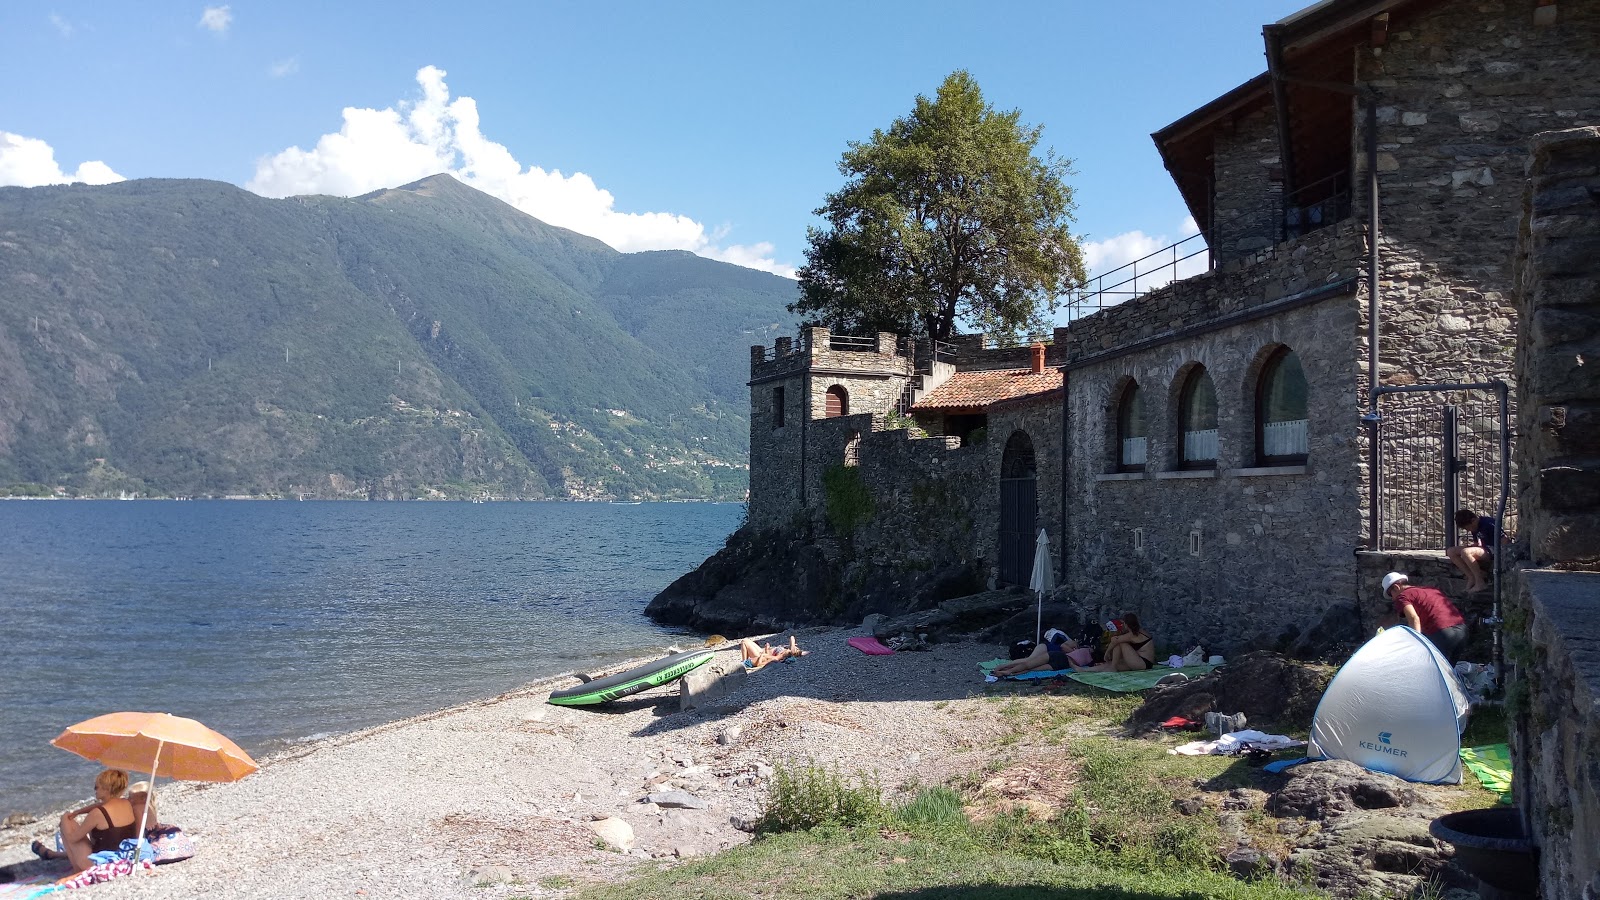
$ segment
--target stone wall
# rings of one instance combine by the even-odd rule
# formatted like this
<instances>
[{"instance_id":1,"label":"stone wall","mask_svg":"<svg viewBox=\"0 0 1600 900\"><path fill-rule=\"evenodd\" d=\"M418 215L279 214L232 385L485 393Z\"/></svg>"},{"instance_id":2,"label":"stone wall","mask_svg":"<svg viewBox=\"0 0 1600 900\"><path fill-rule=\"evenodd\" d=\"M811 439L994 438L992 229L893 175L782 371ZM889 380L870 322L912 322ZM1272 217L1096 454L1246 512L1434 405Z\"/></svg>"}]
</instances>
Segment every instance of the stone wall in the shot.
<instances>
[{"instance_id":1,"label":"stone wall","mask_svg":"<svg viewBox=\"0 0 1600 900\"><path fill-rule=\"evenodd\" d=\"M1272 108L1267 106L1234 121L1231 128L1220 131L1214 138L1213 165L1216 202L1211 244L1215 262L1222 264L1273 246L1279 240L1282 211L1281 170L1276 122Z\"/></svg>"},{"instance_id":2,"label":"stone wall","mask_svg":"<svg viewBox=\"0 0 1600 900\"><path fill-rule=\"evenodd\" d=\"M1179 281L1113 307L1073 321L1057 341L1064 363L1070 366L1105 353L1128 349L1146 341L1162 339L1191 327L1201 327L1229 316L1243 315L1264 306L1361 278L1366 257L1365 240L1361 228L1351 219L1279 245L1259 257L1235 260L1214 270Z\"/></svg>"},{"instance_id":3,"label":"stone wall","mask_svg":"<svg viewBox=\"0 0 1600 900\"><path fill-rule=\"evenodd\" d=\"M1539 135L1533 139L1519 245L1517 295L1521 325L1517 377L1522 389L1518 467L1522 521L1519 543L1533 560L1513 575L1518 587L1508 615L1508 657L1515 666L1509 692L1515 711L1513 734L1518 804L1528 817L1541 854L1541 882L1546 900L1600 896L1600 573L1600 376L1590 361L1600 357L1600 128L1589 127Z\"/></svg>"},{"instance_id":4,"label":"stone wall","mask_svg":"<svg viewBox=\"0 0 1600 900\"><path fill-rule=\"evenodd\" d=\"M1385 46L1359 50L1358 81L1377 93L1383 265L1382 378L1389 384L1510 378L1515 327L1512 272L1529 136L1569 125L1600 123L1600 5L1562 2L1554 25L1536 25L1533 0L1458 0L1396 9ZM1355 153L1356 219L1365 220L1365 152ZM1365 117L1357 112L1355 147L1365 148Z\"/></svg>"},{"instance_id":5,"label":"stone wall","mask_svg":"<svg viewBox=\"0 0 1600 900\"><path fill-rule=\"evenodd\" d=\"M1267 647L1311 653L1354 635L1354 552L1362 535L1358 501L1355 342L1357 294L1346 292L1258 319L1192 333L1099 363L1091 360L1067 373L1070 435L1067 568L1071 596L1095 615L1136 611L1166 645L1180 652L1196 642L1221 652ZM1262 363L1275 349L1286 346L1299 356L1309 384L1309 458L1305 465L1258 468L1255 457L1255 389ZM1217 391L1219 444L1216 470L1179 470L1177 411L1182 378L1193 364L1205 365ZM1146 393L1147 464L1139 473L1114 472L1114 405L1120 386L1131 376ZM1175 286L1193 291L1202 282L1194 307L1238 306L1221 298L1236 291L1261 291L1262 265L1230 275L1226 271ZM1288 289L1295 283L1280 269L1270 280ZM1100 316L1136 316L1138 310L1118 308ZM1173 316L1193 329L1199 323Z\"/></svg>"}]
</instances>

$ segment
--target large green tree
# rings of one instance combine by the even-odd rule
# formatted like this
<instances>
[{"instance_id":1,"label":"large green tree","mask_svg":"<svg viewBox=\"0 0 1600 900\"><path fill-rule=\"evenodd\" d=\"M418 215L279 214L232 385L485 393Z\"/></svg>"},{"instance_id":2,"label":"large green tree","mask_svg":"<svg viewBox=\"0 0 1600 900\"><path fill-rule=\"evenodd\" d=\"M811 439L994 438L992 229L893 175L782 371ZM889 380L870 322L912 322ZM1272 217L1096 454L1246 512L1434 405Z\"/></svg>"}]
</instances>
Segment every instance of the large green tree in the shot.
<instances>
[{"instance_id":1,"label":"large green tree","mask_svg":"<svg viewBox=\"0 0 1600 900\"><path fill-rule=\"evenodd\" d=\"M1071 174L1070 161L1037 151L1042 129L1020 123L1020 111L996 112L969 73L960 70L947 77L933 99L918 95L913 111L863 142L850 142L838 166L848 182L814 212L827 220L827 227L808 229L807 262L798 275L803 294L790 309L809 320L852 331L892 330L946 339L959 325L998 336L1043 332L1058 296L1084 283L1085 273L1078 241L1069 230L1075 206L1065 178Z\"/></svg>"}]
</instances>

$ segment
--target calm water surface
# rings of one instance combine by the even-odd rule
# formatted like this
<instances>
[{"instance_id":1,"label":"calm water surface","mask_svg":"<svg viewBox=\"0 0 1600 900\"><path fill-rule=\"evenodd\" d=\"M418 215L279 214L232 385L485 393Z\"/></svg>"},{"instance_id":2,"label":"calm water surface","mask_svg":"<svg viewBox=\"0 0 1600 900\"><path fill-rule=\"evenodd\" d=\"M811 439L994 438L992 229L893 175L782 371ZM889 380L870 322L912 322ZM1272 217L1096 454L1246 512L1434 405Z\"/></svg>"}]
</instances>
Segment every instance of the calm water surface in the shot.
<instances>
[{"instance_id":1,"label":"calm water surface","mask_svg":"<svg viewBox=\"0 0 1600 900\"><path fill-rule=\"evenodd\" d=\"M645 620L641 612L652 595L717 549L742 516L740 504L439 503L156 501L0 502L0 813L54 809L88 795L96 766L47 744L65 725L116 710L156 710L197 718L259 755L312 736L346 731L499 693L540 677L658 651L678 636Z\"/></svg>"}]
</instances>

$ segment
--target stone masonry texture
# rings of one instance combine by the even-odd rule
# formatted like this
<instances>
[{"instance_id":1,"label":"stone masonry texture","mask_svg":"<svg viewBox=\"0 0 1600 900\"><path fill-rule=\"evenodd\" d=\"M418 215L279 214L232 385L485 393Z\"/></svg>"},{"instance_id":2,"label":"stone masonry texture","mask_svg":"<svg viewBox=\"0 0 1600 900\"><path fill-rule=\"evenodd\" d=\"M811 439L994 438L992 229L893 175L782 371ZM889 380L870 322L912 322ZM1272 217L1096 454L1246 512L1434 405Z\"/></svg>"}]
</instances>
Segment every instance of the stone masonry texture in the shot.
<instances>
[{"instance_id":1,"label":"stone masonry texture","mask_svg":"<svg viewBox=\"0 0 1600 900\"><path fill-rule=\"evenodd\" d=\"M1600 126L1538 134L1532 139L1518 253L1520 432L1518 463L1522 514L1519 541L1532 559L1515 573L1518 587L1508 614L1507 657L1515 666L1511 689L1517 802L1527 813L1539 846L1543 897L1559 900L1600 895L1600 379L1591 360L1600 359Z\"/></svg>"}]
</instances>

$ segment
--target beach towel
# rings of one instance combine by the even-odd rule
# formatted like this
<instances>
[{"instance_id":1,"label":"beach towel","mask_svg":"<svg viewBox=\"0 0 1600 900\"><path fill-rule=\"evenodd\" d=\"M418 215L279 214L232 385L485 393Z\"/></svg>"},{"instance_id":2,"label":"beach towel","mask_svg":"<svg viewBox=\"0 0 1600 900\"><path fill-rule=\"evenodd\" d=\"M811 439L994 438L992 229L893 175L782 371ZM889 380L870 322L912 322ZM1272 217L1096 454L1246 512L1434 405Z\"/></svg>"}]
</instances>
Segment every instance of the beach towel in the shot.
<instances>
[{"instance_id":1,"label":"beach towel","mask_svg":"<svg viewBox=\"0 0 1600 900\"><path fill-rule=\"evenodd\" d=\"M1088 685L1110 691L1122 693L1138 692L1149 689L1162 679L1178 672L1191 678L1211 672L1216 667L1206 664L1187 666L1180 669L1161 668L1139 671L1115 672L1071 672L1065 673L1072 679Z\"/></svg>"},{"instance_id":2,"label":"beach towel","mask_svg":"<svg viewBox=\"0 0 1600 900\"><path fill-rule=\"evenodd\" d=\"M1203 664L1196 666L1188 666L1181 669L1158 668L1144 671L1078 673L1071 670L1036 670L1009 677L1004 680L1026 680L1064 677L1099 688L1116 692L1138 692L1152 687L1161 679L1180 672L1192 678L1210 672L1215 666ZM992 677L992 670L1011 661L1004 659L996 659L979 663L979 668L985 676Z\"/></svg>"},{"instance_id":3,"label":"beach towel","mask_svg":"<svg viewBox=\"0 0 1600 900\"><path fill-rule=\"evenodd\" d=\"M0 900L24 900L37 896L41 896L54 890L52 876L45 873L21 878L11 883L0 883Z\"/></svg>"},{"instance_id":4,"label":"beach towel","mask_svg":"<svg viewBox=\"0 0 1600 900\"><path fill-rule=\"evenodd\" d=\"M1463 748L1458 752L1465 767L1474 774L1484 788L1499 795L1499 803L1512 804L1512 764L1507 743L1469 748Z\"/></svg>"},{"instance_id":5,"label":"beach towel","mask_svg":"<svg viewBox=\"0 0 1600 900\"><path fill-rule=\"evenodd\" d=\"M883 644L874 637L860 636L849 638L846 644L864 653L871 655L890 655L895 651Z\"/></svg>"}]
</instances>

